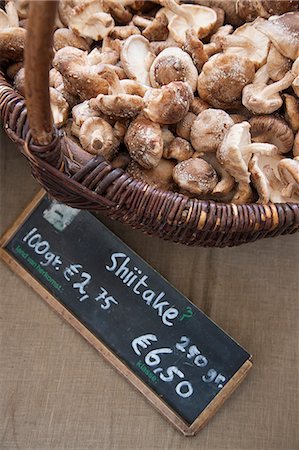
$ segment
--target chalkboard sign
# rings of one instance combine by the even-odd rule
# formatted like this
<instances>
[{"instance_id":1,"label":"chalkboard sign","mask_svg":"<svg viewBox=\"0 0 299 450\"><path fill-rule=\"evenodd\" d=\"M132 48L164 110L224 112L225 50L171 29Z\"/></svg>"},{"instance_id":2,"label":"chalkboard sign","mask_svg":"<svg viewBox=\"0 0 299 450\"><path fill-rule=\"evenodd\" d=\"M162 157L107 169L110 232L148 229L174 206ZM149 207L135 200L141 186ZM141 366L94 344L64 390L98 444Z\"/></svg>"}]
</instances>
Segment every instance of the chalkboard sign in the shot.
<instances>
[{"instance_id":1,"label":"chalkboard sign","mask_svg":"<svg viewBox=\"0 0 299 450\"><path fill-rule=\"evenodd\" d=\"M122 373L176 426L186 435L195 435L242 380L251 366L250 356L246 351L117 237L89 212L76 210L48 199L44 194L40 194L2 239L1 256L90 342Z\"/></svg>"}]
</instances>

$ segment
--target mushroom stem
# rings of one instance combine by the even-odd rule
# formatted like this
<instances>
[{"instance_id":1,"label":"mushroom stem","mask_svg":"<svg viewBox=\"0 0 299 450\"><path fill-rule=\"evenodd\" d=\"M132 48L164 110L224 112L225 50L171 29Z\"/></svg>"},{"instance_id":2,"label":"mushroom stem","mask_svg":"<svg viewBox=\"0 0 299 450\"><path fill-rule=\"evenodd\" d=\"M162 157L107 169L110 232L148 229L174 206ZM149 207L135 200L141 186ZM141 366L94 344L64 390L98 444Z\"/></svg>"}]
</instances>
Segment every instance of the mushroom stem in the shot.
<instances>
[{"instance_id":1,"label":"mushroom stem","mask_svg":"<svg viewBox=\"0 0 299 450\"><path fill-rule=\"evenodd\" d=\"M278 93L283 90L288 88L292 83L295 78L295 74L294 76L290 70L282 79L272 84L265 87L261 93L261 96L266 98Z\"/></svg>"},{"instance_id":2,"label":"mushroom stem","mask_svg":"<svg viewBox=\"0 0 299 450\"><path fill-rule=\"evenodd\" d=\"M5 6L6 13L8 18L10 28L11 27L18 27L19 25L19 21L17 11L13 2L14 1L9 1Z\"/></svg>"},{"instance_id":3,"label":"mushroom stem","mask_svg":"<svg viewBox=\"0 0 299 450\"><path fill-rule=\"evenodd\" d=\"M208 57L209 57L219 52L220 52L221 46L217 45L217 43L211 42L208 44L204 44L203 47L204 50Z\"/></svg>"},{"instance_id":4,"label":"mushroom stem","mask_svg":"<svg viewBox=\"0 0 299 450\"><path fill-rule=\"evenodd\" d=\"M104 143L102 138L101 133L94 133L92 138L91 141L91 147L96 150L101 150L102 146L103 148Z\"/></svg>"},{"instance_id":5,"label":"mushroom stem","mask_svg":"<svg viewBox=\"0 0 299 450\"><path fill-rule=\"evenodd\" d=\"M152 24L152 20L146 18L141 16L136 15L133 17L133 21L134 25L140 28L145 28L150 25Z\"/></svg>"},{"instance_id":6,"label":"mushroom stem","mask_svg":"<svg viewBox=\"0 0 299 450\"><path fill-rule=\"evenodd\" d=\"M273 155L278 153L278 150L276 146L271 144L266 143L262 143L256 142L257 143L253 143L241 147L241 151L244 156L249 156L252 154Z\"/></svg>"},{"instance_id":7,"label":"mushroom stem","mask_svg":"<svg viewBox=\"0 0 299 450\"><path fill-rule=\"evenodd\" d=\"M270 77L268 72L268 68L266 64L265 63L256 73L253 82L253 84L266 84L269 80Z\"/></svg>"},{"instance_id":8,"label":"mushroom stem","mask_svg":"<svg viewBox=\"0 0 299 450\"><path fill-rule=\"evenodd\" d=\"M190 19L190 15L174 0L160 0L159 3L163 6L171 11L175 14L182 17L186 20L189 21Z\"/></svg>"}]
</instances>

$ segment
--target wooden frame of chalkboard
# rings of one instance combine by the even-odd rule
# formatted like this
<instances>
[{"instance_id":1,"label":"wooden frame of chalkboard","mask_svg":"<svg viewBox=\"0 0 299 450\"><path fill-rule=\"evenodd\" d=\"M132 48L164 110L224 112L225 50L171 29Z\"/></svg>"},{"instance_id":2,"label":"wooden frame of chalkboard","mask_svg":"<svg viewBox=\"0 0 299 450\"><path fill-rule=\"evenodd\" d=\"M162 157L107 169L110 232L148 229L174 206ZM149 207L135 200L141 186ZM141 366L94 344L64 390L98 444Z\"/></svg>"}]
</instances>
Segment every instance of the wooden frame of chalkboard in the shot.
<instances>
[{"instance_id":1,"label":"wooden frame of chalkboard","mask_svg":"<svg viewBox=\"0 0 299 450\"><path fill-rule=\"evenodd\" d=\"M47 304L53 308L60 316L74 328L109 362L113 365L115 369L129 381L133 386L139 390L162 415L168 419L170 423L186 436L195 436L206 424L212 417L220 407L239 385L243 380L252 366L252 363L249 357L227 382L221 390L210 402L194 421L190 424L180 415L165 401L127 366L106 344L94 334L73 314L62 304L36 279L6 250L6 246L26 221L32 212L46 195L44 191L40 191L8 230L2 237L0 241L0 256L17 275L18 275L45 300Z\"/></svg>"}]
</instances>

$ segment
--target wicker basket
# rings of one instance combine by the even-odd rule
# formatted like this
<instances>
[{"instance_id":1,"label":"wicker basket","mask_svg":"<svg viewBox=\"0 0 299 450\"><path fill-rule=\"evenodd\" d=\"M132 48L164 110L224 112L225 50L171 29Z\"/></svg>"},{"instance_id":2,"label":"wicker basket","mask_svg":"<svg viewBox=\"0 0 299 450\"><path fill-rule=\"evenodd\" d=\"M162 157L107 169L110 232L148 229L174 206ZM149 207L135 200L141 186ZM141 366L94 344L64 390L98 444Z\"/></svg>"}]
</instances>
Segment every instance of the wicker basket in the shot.
<instances>
[{"instance_id":1,"label":"wicker basket","mask_svg":"<svg viewBox=\"0 0 299 450\"><path fill-rule=\"evenodd\" d=\"M11 139L17 143L30 163L33 175L50 195L60 201L77 208L104 212L111 217L152 235L188 245L215 246L220 247L237 245L263 238L296 232L299 227L299 204L294 203L272 204L249 204L239 205L218 203L189 198L181 194L159 190L132 178L121 169L114 169L100 156L85 161L79 158L79 163L72 161L69 150L70 141L53 128L50 109L48 82L48 72L52 56L52 41L57 1L35 1L30 4L31 8L28 29L28 37L25 53L26 87L26 102L11 86L6 80L4 75L0 73L0 110L6 132Z\"/></svg>"}]
</instances>

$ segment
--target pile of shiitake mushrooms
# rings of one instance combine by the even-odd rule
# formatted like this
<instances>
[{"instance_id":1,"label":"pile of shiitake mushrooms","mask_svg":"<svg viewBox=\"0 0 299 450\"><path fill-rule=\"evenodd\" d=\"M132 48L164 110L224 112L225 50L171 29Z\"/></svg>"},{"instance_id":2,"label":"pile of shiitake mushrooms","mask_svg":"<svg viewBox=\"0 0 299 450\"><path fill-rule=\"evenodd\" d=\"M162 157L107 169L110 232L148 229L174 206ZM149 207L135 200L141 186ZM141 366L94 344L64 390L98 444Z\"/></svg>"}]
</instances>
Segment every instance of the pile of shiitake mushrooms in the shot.
<instances>
[{"instance_id":1,"label":"pile of shiitake mushrooms","mask_svg":"<svg viewBox=\"0 0 299 450\"><path fill-rule=\"evenodd\" d=\"M299 0L195 0L191 3L172 0L138 1L130 0L65 0L60 2L54 36L54 53L53 66L50 72L50 97L54 122L66 135L68 154L77 166L96 155L102 155L115 167L122 167L132 176L158 188L180 192L191 197L242 204L248 202L299 202ZM29 1L17 0L5 2L0 10L0 62L17 90L24 95L24 69L22 63Z\"/></svg>"}]
</instances>

